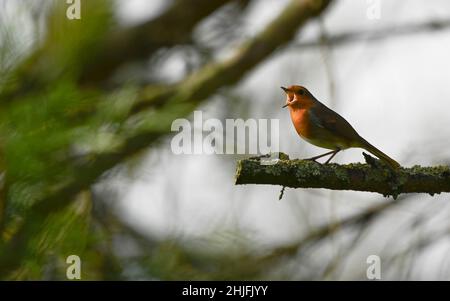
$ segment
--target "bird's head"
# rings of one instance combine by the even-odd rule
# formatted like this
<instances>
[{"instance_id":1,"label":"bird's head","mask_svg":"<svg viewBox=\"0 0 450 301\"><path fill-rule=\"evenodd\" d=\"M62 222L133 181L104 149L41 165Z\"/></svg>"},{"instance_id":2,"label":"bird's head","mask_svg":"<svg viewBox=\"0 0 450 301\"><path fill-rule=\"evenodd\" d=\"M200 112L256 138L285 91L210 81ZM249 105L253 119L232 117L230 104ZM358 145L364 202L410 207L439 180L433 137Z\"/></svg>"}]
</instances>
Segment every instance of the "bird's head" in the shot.
<instances>
[{"instance_id":1,"label":"bird's head","mask_svg":"<svg viewBox=\"0 0 450 301\"><path fill-rule=\"evenodd\" d=\"M292 85L287 88L283 87L280 88L283 89L286 94L286 102L284 106L282 107L298 108L302 105L305 105L311 102L313 98L311 94L305 87L297 85Z\"/></svg>"}]
</instances>

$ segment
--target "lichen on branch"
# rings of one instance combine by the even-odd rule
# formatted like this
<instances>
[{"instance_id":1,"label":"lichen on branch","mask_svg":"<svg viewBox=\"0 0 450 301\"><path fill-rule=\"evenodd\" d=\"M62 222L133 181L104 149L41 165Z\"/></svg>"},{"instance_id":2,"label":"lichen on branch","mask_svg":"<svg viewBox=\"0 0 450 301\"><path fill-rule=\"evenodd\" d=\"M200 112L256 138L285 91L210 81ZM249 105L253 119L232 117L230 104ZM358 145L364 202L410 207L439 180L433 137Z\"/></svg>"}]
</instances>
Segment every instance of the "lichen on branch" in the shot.
<instances>
[{"instance_id":1,"label":"lichen on branch","mask_svg":"<svg viewBox=\"0 0 450 301\"><path fill-rule=\"evenodd\" d=\"M267 165L262 160L263 156L246 159L238 161L236 175L236 184L267 184L295 188L320 188L336 190L348 190L374 192L387 196L391 196L395 198L401 193L427 193L432 195L443 192L450 192L450 166L421 167L417 165L410 168L401 168L395 171L389 168L376 159L364 153L367 164L357 163L342 165L333 163L323 164L306 160L290 160L287 155L280 153L280 158L275 164Z\"/></svg>"}]
</instances>

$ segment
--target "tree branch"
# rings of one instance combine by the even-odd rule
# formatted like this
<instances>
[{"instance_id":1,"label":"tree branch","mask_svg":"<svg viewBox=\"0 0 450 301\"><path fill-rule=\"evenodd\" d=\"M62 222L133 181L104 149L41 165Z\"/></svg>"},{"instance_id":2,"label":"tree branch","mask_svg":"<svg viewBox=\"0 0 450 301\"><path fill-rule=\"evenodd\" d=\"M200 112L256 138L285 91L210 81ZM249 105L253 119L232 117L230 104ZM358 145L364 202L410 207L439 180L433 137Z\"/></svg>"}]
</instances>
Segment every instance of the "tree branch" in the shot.
<instances>
[{"instance_id":1,"label":"tree branch","mask_svg":"<svg viewBox=\"0 0 450 301\"><path fill-rule=\"evenodd\" d=\"M89 46L88 51L79 51L76 63L80 69L77 73L77 81L81 86L90 88L97 87L113 75L116 70L127 63L138 61L150 57L159 49L176 45L192 43L192 33L196 26L209 16L222 7L234 3L245 6L249 0L211 0L207 1L195 0L175 0L167 9L158 16L139 25L123 28L115 28L102 32L96 42ZM21 98L25 95L38 91L50 86L68 70L75 69L67 62L49 65L41 62L55 61L54 45L61 43L54 35L47 33L46 39L42 41L35 51L16 67L15 83L5 91L0 91L0 104L6 104ZM92 8L88 7L84 10L92 15L83 16L84 20L103 17L101 6L105 4L101 1L88 1ZM59 17L65 13L66 5L56 5L51 15ZM81 23L71 24L70 30L89 31L89 26ZM52 16L46 21L52 24Z\"/></svg>"},{"instance_id":2,"label":"tree branch","mask_svg":"<svg viewBox=\"0 0 450 301\"><path fill-rule=\"evenodd\" d=\"M274 165L263 165L260 157L256 157L239 161L237 166L236 179L236 184L265 184L278 185L295 188L322 188L336 190L349 190L375 192L387 196L391 195L395 198L402 193L427 193L432 195L443 192L450 192L450 166L425 167L415 166L394 171L384 166L381 162L366 154L364 155L368 164L362 164L358 163L345 165L331 164L326 165L306 160L289 160L287 155L281 154L281 159Z\"/></svg>"},{"instance_id":3,"label":"tree branch","mask_svg":"<svg viewBox=\"0 0 450 301\"><path fill-rule=\"evenodd\" d=\"M204 1L194 0L176 0L167 10L157 17L144 23L133 27L120 30L111 33L103 46L104 50L92 60L92 64L84 66L81 78L81 83L95 84L102 81L112 74L118 67L124 63L148 57L162 47L169 47L175 45L186 43L191 43L191 34L194 28L203 20L224 5L232 3L234 1L213 0ZM235 2L239 4L245 5L248 0L240 0Z\"/></svg>"},{"instance_id":4,"label":"tree branch","mask_svg":"<svg viewBox=\"0 0 450 301\"><path fill-rule=\"evenodd\" d=\"M387 26L383 28L372 30L354 30L347 32L337 33L327 37L327 44L328 44L334 47L357 42L372 42L395 37L431 32L446 30L450 28L450 20L432 20L427 22L417 23L410 23L401 25ZM312 39L303 42L293 43L290 47L303 49L321 46L324 43L320 40Z\"/></svg>"},{"instance_id":5,"label":"tree branch","mask_svg":"<svg viewBox=\"0 0 450 301\"><path fill-rule=\"evenodd\" d=\"M327 223L317 227L300 239L300 240L281 247L276 248L266 255L260 258L260 260L267 260L278 259L283 256L294 256L307 247L324 240L326 238L336 234L341 231L351 229L349 228L362 227L370 223L390 209L398 206L412 198L407 196L402 196L396 201L388 201L368 207L361 212L353 214L338 221Z\"/></svg>"}]
</instances>

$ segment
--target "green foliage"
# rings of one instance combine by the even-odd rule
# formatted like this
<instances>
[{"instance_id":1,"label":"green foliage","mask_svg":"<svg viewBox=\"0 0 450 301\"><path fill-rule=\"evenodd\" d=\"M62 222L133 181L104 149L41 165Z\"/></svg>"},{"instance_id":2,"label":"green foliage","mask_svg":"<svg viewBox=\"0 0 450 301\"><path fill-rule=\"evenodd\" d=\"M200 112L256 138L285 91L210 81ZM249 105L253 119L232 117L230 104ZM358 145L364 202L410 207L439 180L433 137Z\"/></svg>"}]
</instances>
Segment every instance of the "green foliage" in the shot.
<instances>
[{"instance_id":1,"label":"green foliage","mask_svg":"<svg viewBox=\"0 0 450 301\"><path fill-rule=\"evenodd\" d=\"M90 233L91 226L89 214L90 212L90 199L80 197L73 205L60 212L58 212L47 217L44 223L36 226L42 229L39 235L29 239L26 252L22 266L9 276L15 280L24 279L39 279L43 278L54 279L65 279L65 271L67 266L65 262L66 257L73 254L80 256L85 262L84 264L89 268L89 244L94 237ZM89 269L85 269L84 274L88 273Z\"/></svg>"},{"instance_id":2,"label":"green foliage","mask_svg":"<svg viewBox=\"0 0 450 301\"><path fill-rule=\"evenodd\" d=\"M86 248L93 236L89 219L89 210L79 208L82 202L84 207L90 207L91 200L79 200L70 206L34 223L37 235L30 237L20 237L28 240L26 250L21 254L6 254L1 251L1 247L14 238L15 233L34 204L38 203L58 186L70 181L76 169L76 158L88 151L81 147L90 142L89 137L95 136L98 144L98 134L104 132L105 121L113 122L123 115L117 112L124 108L117 105L127 94L106 95L91 89L81 89L77 83L81 68L86 65L98 50L103 36L112 23L112 8L109 1L97 0L95 1L83 1L83 22L71 21L66 18L67 3L58 0L47 17L47 30L44 40L36 43L37 50L28 58L21 62L17 60L2 66L3 78L8 78L0 84L0 145L2 157L1 172L7 171L5 181L6 198L1 200L5 206L5 212L1 212L0 221L5 229L3 236L4 242L0 244L0 257L24 256L20 268L7 273L11 279L39 279L46 277L46 267L52 266L51 261L55 261L60 268L65 267L65 257L73 253L80 255L85 253ZM4 34L0 37L9 43L1 43L0 58L12 59L11 49L17 46L11 36L18 35L3 27ZM106 108L107 101L115 105L97 115L92 114L97 107ZM56 275L47 275L64 279L65 269L60 269ZM0 271L0 277L6 277L6 271ZM21 94L17 94L20 88Z\"/></svg>"}]
</instances>

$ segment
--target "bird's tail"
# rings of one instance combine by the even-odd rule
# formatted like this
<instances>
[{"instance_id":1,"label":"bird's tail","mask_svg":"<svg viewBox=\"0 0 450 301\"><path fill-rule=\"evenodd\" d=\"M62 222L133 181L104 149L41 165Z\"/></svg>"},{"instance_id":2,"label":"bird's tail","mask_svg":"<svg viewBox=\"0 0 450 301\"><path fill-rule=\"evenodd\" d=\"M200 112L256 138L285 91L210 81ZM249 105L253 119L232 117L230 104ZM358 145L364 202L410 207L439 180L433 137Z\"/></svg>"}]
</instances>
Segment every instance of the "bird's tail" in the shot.
<instances>
[{"instance_id":1,"label":"bird's tail","mask_svg":"<svg viewBox=\"0 0 450 301\"><path fill-rule=\"evenodd\" d=\"M368 151L379 158L380 159L385 162L390 166L395 169L398 169L401 165L396 161L375 147L365 140L366 139L361 138L361 143L360 147L361 147Z\"/></svg>"}]
</instances>

